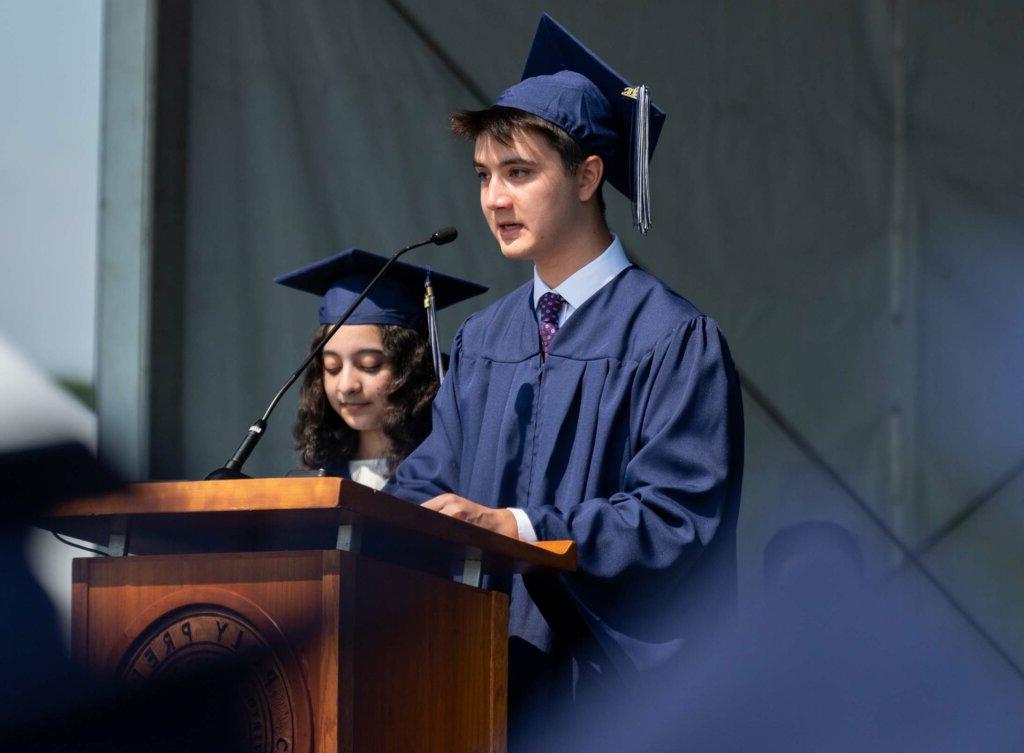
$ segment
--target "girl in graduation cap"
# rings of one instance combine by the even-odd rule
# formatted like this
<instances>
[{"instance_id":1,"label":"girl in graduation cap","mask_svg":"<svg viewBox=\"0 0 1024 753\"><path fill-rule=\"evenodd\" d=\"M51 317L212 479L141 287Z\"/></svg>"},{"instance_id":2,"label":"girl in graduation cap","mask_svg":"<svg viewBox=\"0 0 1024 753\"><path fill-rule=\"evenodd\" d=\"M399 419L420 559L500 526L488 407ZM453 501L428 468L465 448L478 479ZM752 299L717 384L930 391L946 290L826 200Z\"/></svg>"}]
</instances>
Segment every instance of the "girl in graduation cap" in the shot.
<instances>
[{"instance_id":1,"label":"girl in graduation cap","mask_svg":"<svg viewBox=\"0 0 1024 753\"><path fill-rule=\"evenodd\" d=\"M383 487L396 467L431 431L430 406L443 374L434 311L485 292L485 287L399 261L375 286L309 365L301 387L298 418L293 430L303 467L353 479L376 490ZM309 348L313 350L387 260L383 257L357 249L351 249L276 278L274 282L323 297L319 307L319 325Z\"/></svg>"}]
</instances>

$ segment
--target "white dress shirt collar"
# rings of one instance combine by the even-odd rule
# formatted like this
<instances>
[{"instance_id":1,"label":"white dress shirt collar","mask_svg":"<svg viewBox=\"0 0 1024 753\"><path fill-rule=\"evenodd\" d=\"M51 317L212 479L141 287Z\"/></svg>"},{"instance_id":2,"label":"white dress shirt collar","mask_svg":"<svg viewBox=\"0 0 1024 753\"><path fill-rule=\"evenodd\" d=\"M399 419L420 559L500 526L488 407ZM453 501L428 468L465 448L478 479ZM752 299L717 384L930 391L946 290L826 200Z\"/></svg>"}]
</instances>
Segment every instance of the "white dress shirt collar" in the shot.
<instances>
[{"instance_id":1,"label":"white dress shirt collar","mask_svg":"<svg viewBox=\"0 0 1024 753\"><path fill-rule=\"evenodd\" d=\"M542 295L552 291L562 296L566 302L559 320L560 326L578 308L588 299L630 265L618 236L613 233L611 244L595 259L577 271L555 288L548 287L541 279L535 267L534 272L534 295L533 300L535 309Z\"/></svg>"}]
</instances>

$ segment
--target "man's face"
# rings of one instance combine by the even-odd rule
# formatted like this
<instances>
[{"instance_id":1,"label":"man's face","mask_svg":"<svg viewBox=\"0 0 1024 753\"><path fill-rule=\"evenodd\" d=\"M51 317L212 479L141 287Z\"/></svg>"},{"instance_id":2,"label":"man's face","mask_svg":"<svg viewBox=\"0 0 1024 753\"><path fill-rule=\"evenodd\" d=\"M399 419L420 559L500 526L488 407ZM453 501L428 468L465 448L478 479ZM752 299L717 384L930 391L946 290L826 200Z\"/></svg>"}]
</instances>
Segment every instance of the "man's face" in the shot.
<instances>
[{"instance_id":1,"label":"man's face","mask_svg":"<svg viewBox=\"0 0 1024 753\"><path fill-rule=\"evenodd\" d=\"M574 232L581 206L576 179L567 172L558 154L542 135L531 132L516 132L510 145L505 145L485 134L476 139L474 162L480 182L480 198L483 214L505 257L512 259L538 262L550 258L566 247L565 240Z\"/></svg>"}]
</instances>

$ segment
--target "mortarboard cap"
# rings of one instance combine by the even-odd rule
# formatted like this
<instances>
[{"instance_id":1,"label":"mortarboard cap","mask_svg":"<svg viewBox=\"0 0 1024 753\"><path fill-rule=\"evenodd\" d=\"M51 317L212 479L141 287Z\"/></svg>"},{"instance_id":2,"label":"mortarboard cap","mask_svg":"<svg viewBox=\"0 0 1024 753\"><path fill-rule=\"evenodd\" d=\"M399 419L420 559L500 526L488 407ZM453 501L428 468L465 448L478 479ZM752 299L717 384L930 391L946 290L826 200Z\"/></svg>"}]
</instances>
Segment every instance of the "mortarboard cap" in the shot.
<instances>
[{"instance_id":1,"label":"mortarboard cap","mask_svg":"<svg viewBox=\"0 0 1024 753\"><path fill-rule=\"evenodd\" d=\"M650 101L646 85L634 86L618 74L547 14L543 13L534 38L521 81L500 94L494 106L514 108L536 115L560 127L582 147L587 154L596 154L604 160L607 180L635 204L635 225L645 234L650 225L649 163L666 116L664 112Z\"/></svg>"},{"instance_id":2,"label":"mortarboard cap","mask_svg":"<svg viewBox=\"0 0 1024 753\"><path fill-rule=\"evenodd\" d=\"M441 309L486 292L487 287L412 264L396 262L359 305L348 320L347 324L391 324L427 332L427 313L424 306L425 283L429 278L434 294L436 308ZM333 324L358 297L365 286L387 261L385 257L355 248L351 248L332 256L275 278L275 283L323 297L318 310L320 324Z\"/></svg>"}]
</instances>

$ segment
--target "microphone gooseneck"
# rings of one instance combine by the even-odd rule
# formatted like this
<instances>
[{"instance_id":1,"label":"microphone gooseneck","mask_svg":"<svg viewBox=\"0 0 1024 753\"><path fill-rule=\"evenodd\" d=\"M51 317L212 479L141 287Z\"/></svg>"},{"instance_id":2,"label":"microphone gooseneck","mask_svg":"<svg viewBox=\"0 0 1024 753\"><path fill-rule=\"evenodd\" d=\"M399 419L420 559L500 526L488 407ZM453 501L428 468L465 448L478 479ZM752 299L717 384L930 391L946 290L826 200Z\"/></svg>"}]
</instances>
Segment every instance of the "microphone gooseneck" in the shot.
<instances>
[{"instance_id":1,"label":"microphone gooseneck","mask_svg":"<svg viewBox=\"0 0 1024 753\"><path fill-rule=\"evenodd\" d=\"M398 259L407 252L428 244L443 245L455 240L458 234L456 228L448 226L437 230L428 239L417 242L396 251L369 282L356 299L331 327L320 341L278 391L260 418L253 423L237 449L225 465L209 473L204 479L215 480L249 478L240 471L265 432L270 416L284 395L326 345L336 332L347 320L377 282Z\"/></svg>"}]
</instances>

